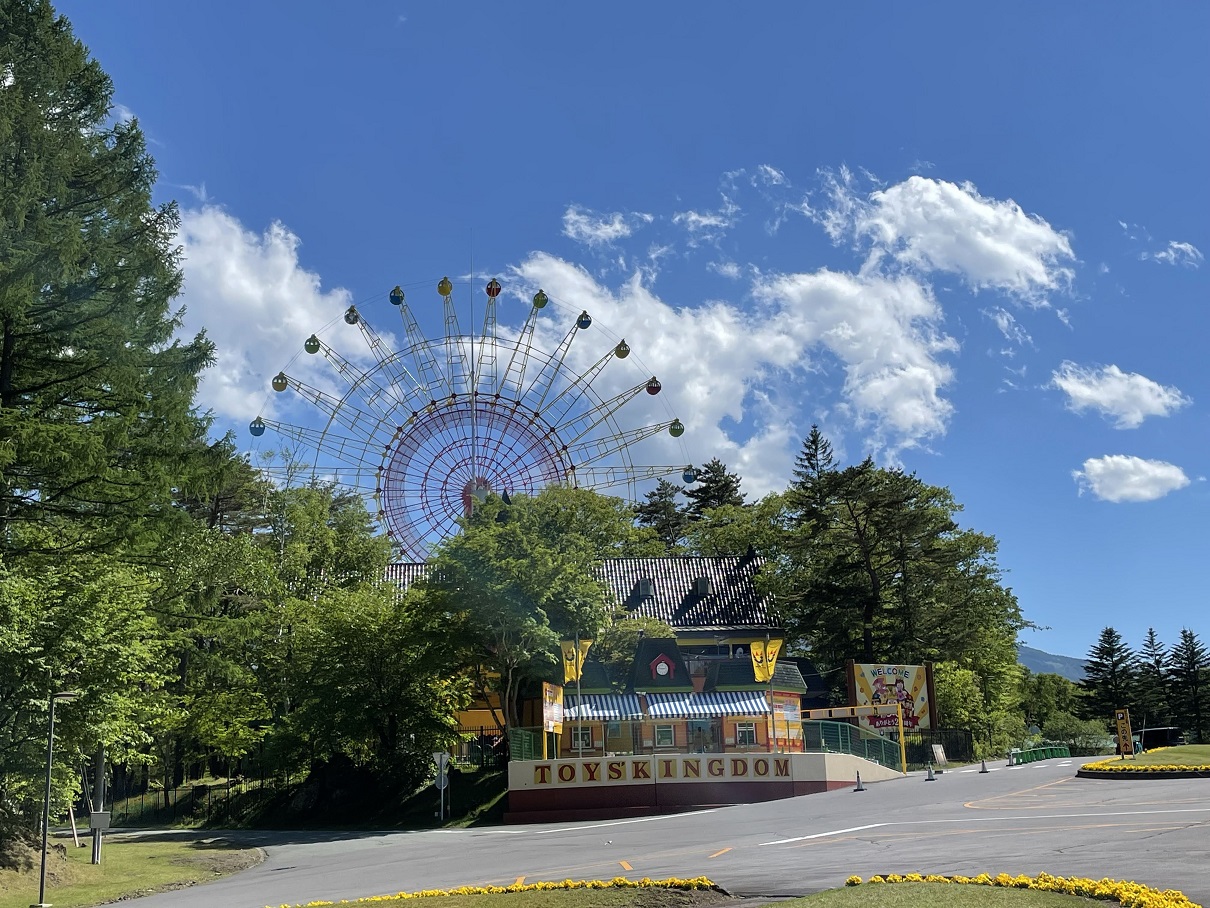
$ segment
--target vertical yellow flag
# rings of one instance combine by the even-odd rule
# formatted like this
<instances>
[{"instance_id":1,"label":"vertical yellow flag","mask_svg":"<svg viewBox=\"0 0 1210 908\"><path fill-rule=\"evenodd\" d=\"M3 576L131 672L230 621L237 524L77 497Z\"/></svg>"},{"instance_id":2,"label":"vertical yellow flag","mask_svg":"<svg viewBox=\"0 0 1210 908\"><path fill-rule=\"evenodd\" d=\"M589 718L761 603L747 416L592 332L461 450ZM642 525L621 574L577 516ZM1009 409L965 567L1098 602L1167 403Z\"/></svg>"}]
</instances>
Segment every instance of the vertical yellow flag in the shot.
<instances>
[{"instance_id":1,"label":"vertical yellow flag","mask_svg":"<svg viewBox=\"0 0 1210 908\"><path fill-rule=\"evenodd\" d=\"M592 640L580 640L577 647L577 641L561 641L561 647L564 670L564 679L565 683L579 680L582 674L584 661L593 642Z\"/></svg>"},{"instance_id":2,"label":"vertical yellow flag","mask_svg":"<svg viewBox=\"0 0 1210 908\"><path fill-rule=\"evenodd\" d=\"M765 676L763 680L768 681L772 679L774 674L776 663L783 641L779 639L769 640L765 645Z\"/></svg>"},{"instance_id":3,"label":"vertical yellow flag","mask_svg":"<svg viewBox=\"0 0 1210 908\"><path fill-rule=\"evenodd\" d=\"M767 681L769 677L766 673L766 664L765 643L762 641L753 641L750 645L750 652L755 678L758 681Z\"/></svg>"}]
</instances>

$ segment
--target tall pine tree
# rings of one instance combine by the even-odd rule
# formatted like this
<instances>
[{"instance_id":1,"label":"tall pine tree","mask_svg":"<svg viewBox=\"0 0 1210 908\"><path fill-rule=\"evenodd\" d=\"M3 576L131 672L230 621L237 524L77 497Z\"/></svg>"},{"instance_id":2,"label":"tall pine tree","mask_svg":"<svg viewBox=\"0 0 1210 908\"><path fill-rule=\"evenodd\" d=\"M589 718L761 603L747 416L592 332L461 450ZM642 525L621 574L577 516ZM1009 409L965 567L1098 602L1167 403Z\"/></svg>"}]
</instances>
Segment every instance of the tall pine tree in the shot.
<instances>
[{"instance_id":1,"label":"tall pine tree","mask_svg":"<svg viewBox=\"0 0 1210 908\"><path fill-rule=\"evenodd\" d=\"M1083 678L1080 683L1084 694L1083 711L1085 718L1108 723L1117 708L1130 708L1136 691L1135 654L1113 627L1107 627L1102 630L1097 643L1090 650L1086 659Z\"/></svg>"},{"instance_id":2,"label":"tall pine tree","mask_svg":"<svg viewBox=\"0 0 1210 908\"><path fill-rule=\"evenodd\" d=\"M1196 633L1185 627L1170 652L1171 688L1172 705L1176 720L1189 734L1191 739L1204 744L1210 737L1207 733L1208 712L1203 704L1204 695L1210 687L1210 652Z\"/></svg>"},{"instance_id":3,"label":"tall pine tree","mask_svg":"<svg viewBox=\"0 0 1210 908\"><path fill-rule=\"evenodd\" d=\"M156 173L137 122L112 122L112 82L46 0L14 0L0 4L0 554L41 549L64 551L105 548L142 534L169 511L172 489L181 481L187 443L204 436L206 426L191 411L199 371L211 360L211 345L201 336L185 343L174 340L181 314L169 308L182 283L175 240L179 219L174 205L154 206L150 200ZM51 531L25 534L26 526Z\"/></svg>"},{"instance_id":4,"label":"tall pine tree","mask_svg":"<svg viewBox=\"0 0 1210 908\"><path fill-rule=\"evenodd\" d=\"M689 518L685 510L676 499L685 492L683 487L660 478L655 489L647 493L644 502L635 506L634 510L637 522L654 530L670 551L674 551L682 544L689 522Z\"/></svg>"},{"instance_id":5,"label":"tall pine tree","mask_svg":"<svg viewBox=\"0 0 1210 908\"><path fill-rule=\"evenodd\" d=\"M689 499L688 512L690 520L699 520L705 517L707 511L724 506L742 506L745 502L745 496L740 489L741 478L737 474L730 472L721 460L714 458L705 464L698 472L696 485L687 489L684 495Z\"/></svg>"},{"instance_id":6,"label":"tall pine tree","mask_svg":"<svg viewBox=\"0 0 1210 908\"><path fill-rule=\"evenodd\" d=\"M1154 628L1149 628L1139 651L1136 664L1137 688L1134 708L1139 713L1137 721L1148 727L1167 726L1171 721L1171 712L1169 704L1169 675L1168 654Z\"/></svg>"}]
</instances>

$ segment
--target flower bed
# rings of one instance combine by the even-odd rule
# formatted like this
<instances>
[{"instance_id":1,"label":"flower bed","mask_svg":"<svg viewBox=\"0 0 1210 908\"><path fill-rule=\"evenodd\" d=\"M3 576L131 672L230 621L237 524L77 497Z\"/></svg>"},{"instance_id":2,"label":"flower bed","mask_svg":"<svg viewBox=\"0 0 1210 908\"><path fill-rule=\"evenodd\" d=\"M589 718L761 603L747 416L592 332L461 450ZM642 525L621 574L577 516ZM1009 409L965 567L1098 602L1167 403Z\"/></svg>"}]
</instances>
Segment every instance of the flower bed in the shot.
<instances>
[{"instance_id":1,"label":"flower bed","mask_svg":"<svg viewBox=\"0 0 1210 908\"><path fill-rule=\"evenodd\" d=\"M706 877L654 880L647 878L632 880L622 877L616 877L610 880L570 880L524 884L511 884L507 886L465 886L447 890L435 889L408 893L402 892L390 895L374 896L336 902L328 901L313 901L300 906L281 905L281 908L327 908L344 905L380 905L420 898L501 893L519 893L558 890L624 888L698 890L717 889L717 885Z\"/></svg>"},{"instance_id":2,"label":"flower bed","mask_svg":"<svg viewBox=\"0 0 1210 908\"><path fill-rule=\"evenodd\" d=\"M981 874L975 877L912 874L892 874L871 876L864 885L913 882L965 884L1055 892L1076 896L1116 902L1128 908L1200 908L1181 892L1174 890L1156 890L1138 883L1106 879L1098 880L1058 877L1043 873L1036 877ZM863 885L863 880L858 875L846 879L846 886Z\"/></svg>"}]
</instances>

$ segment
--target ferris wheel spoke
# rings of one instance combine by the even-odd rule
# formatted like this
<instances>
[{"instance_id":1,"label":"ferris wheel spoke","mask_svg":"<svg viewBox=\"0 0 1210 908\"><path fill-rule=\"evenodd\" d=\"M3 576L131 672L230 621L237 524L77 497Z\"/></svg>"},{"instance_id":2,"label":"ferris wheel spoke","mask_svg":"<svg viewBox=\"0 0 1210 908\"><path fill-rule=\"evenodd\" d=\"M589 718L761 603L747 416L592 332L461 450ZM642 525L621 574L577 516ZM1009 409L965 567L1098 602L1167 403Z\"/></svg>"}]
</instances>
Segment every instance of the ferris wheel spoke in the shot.
<instances>
[{"instance_id":1,"label":"ferris wheel spoke","mask_svg":"<svg viewBox=\"0 0 1210 908\"><path fill-rule=\"evenodd\" d=\"M415 368L415 372L419 377L419 385L428 399L432 400L453 392L431 349L430 343L421 330L406 300L405 295L400 287L396 286L389 297L392 304L398 307L404 325L407 348L411 355ZM402 358L403 352L395 353L395 358Z\"/></svg>"},{"instance_id":2,"label":"ferris wheel spoke","mask_svg":"<svg viewBox=\"0 0 1210 908\"><path fill-rule=\"evenodd\" d=\"M478 357L475 368L472 392L478 394L485 386L489 395L494 395L497 389L497 319L496 312L497 298L501 289L499 282L494 279L487 284L486 291L487 301L481 333Z\"/></svg>"},{"instance_id":3,"label":"ferris wheel spoke","mask_svg":"<svg viewBox=\"0 0 1210 908\"><path fill-rule=\"evenodd\" d=\"M463 389L469 393L472 379L471 372L465 352L462 348L462 335L452 297L453 286L448 277L442 279L438 286L438 292L442 296L445 327L446 377L452 393L460 393Z\"/></svg>"},{"instance_id":4,"label":"ferris wheel spoke","mask_svg":"<svg viewBox=\"0 0 1210 908\"><path fill-rule=\"evenodd\" d=\"M576 415L564 422L554 425L553 429L569 446L580 441L589 433L608 420L623 406L648 387L649 381L645 381L602 402L588 411Z\"/></svg>"},{"instance_id":5,"label":"ferris wheel spoke","mask_svg":"<svg viewBox=\"0 0 1210 908\"><path fill-rule=\"evenodd\" d=\"M539 407L544 418L553 425L565 419L569 413L586 394L592 382L614 357L617 349L611 349L581 373L570 380L562 390L543 407Z\"/></svg>"},{"instance_id":6,"label":"ferris wheel spoke","mask_svg":"<svg viewBox=\"0 0 1210 908\"><path fill-rule=\"evenodd\" d=\"M532 383L523 393L522 399L528 399L536 395L538 401L531 406L535 412L542 411L546 398L552 389L559 375L563 372L564 362L573 340L580 329L591 324L591 319L585 311L578 318L557 347L555 352L539 370Z\"/></svg>"},{"instance_id":7,"label":"ferris wheel spoke","mask_svg":"<svg viewBox=\"0 0 1210 908\"><path fill-rule=\"evenodd\" d=\"M685 470L684 465L675 466L667 465L628 466L618 465L614 466L587 466L574 468L575 484L581 488L600 490L681 473Z\"/></svg>"},{"instance_id":8,"label":"ferris wheel spoke","mask_svg":"<svg viewBox=\"0 0 1210 908\"><path fill-rule=\"evenodd\" d=\"M319 453L326 454L349 466L363 468L371 451L371 446L365 439L356 439L339 436L329 432L320 433L315 430L271 420L262 420L263 424L285 438Z\"/></svg>"},{"instance_id":9,"label":"ferris wheel spoke","mask_svg":"<svg viewBox=\"0 0 1210 908\"><path fill-rule=\"evenodd\" d=\"M304 348L308 353L321 352L344 382L350 393L356 393L358 397L367 407L373 409L382 419L391 419L393 411L401 404L405 405L409 402L379 383L374 372L358 368L314 334L306 342Z\"/></svg>"},{"instance_id":10,"label":"ferris wheel spoke","mask_svg":"<svg viewBox=\"0 0 1210 908\"><path fill-rule=\"evenodd\" d=\"M540 309L545 307L548 299L543 291L539 290L535 296L526 320L515 343L504 374L498 386L493 389L494 393L520 400L529 359L533 349L533 337Z\"/></svg>"},{"instance_id":11,"label":"ferris wheel spoke","mask_svg":"<svg viewBox=\"0 0 1210 908\"><path fill-rule=\"evenodd\" d=\"M287 387L292 385L295 391L335 421L350 431L362 435L368 440L381 431L384 424L388 424L382 418L365 412L354 406L346 400L339 399L282 372L275 377L275 391L283 380Z\"/></svg>"},{"instance_id":12,"label":"ferris wheel spoke","mask_svg":"<svg viewBox=\"0 0 1210 908\"><path fill-rule=\"evenodd\" d=\"M626 449L631 445L669 429L676 420L670 420L596 439L591 439L567 447L566 455L576 470L596 462Z\"/></svg>"}]
</instances>

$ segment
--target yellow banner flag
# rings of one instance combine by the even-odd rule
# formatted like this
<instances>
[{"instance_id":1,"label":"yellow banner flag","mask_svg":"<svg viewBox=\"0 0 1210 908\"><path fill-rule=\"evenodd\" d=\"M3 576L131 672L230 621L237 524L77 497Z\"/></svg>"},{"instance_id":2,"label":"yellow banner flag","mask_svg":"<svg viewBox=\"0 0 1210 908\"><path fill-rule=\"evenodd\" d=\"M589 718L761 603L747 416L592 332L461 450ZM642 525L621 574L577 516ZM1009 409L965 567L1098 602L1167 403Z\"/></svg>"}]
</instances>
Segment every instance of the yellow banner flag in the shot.
<instances>
[{"instance_id":1,"label":"yellow banner flag","mask_svg":"<svg viewBox=\"0 0 1210 908\"><path fill-rule=\"evenodd\" d=\"M755 680L760 681L767 681L769 676L766 672L766 667L765 644L763 641L755 641L750 644L750 653L754 672Z\"/></svg>"},{"instance_id":2,"label":"yellow banner flag","mask_svg":"<svg viewBox=\"0 0 1210 908\"><path fill-rule=\"evenodd\" d=\"M780 651L783 641L779 639L769 640L765 645L765 676L763 680L769 681L773 678L777 659Z\"/></svg>"},{"instance_id":3,"label":"yellow banner flag","mask_svg":"<svg viewBox=\"0 0 1210 908\"><path fill-rule=\"evenodd\" d=\"M750 644L750 652L753 665L755 680L761 682L769 682L773 676L777 659L783 641L779 640L755 641Z\"/></svg>"},{"instance_id":4,"label":"yellow banner flag","mask_svg":"<svg viewBox=\"0 0 1210 908\"><path fill-rule=\"evenodd\" d=\"M569 641L561 641L561 647L564 671L564 683L577 681L581 678L585 659L593 641L589 640Z\"/></svg>"}]
</instances>

